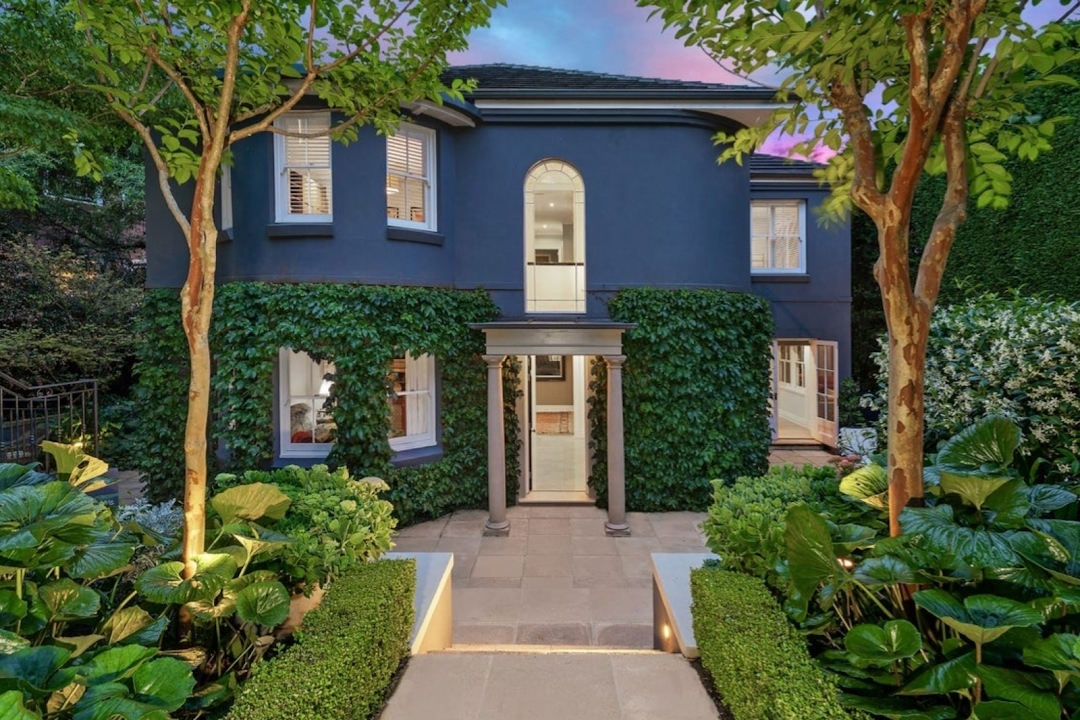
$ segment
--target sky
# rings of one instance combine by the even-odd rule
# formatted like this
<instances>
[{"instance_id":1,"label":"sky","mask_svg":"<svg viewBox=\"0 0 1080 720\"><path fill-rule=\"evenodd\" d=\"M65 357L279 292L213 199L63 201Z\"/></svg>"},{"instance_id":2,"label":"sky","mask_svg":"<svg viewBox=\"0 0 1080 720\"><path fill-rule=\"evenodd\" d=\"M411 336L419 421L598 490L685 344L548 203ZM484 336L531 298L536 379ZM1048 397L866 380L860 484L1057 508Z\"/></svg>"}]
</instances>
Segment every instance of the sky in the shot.
<instances>
[{"instance_id":1,"label":"sky","mask_svg":"<svg viewBox=\"0 0 1080 720\"><path fill-rule=\"evenodd\" d=\"M489 27L477 30L471 35L469 49L452 57L452 64L508 63L611 73L646 77L740 84L747 84L749 80L730 74L697 47L688 48L669 31L664 31L660 18L649 18L650 8L638 8L634 0L508 0L508 4L495 10ZM1045 0L1024 12L1032 23L1043 24L1062 15L1063 10L1058 0ZM776 154L785 154L791 142L774 136L764 150ZM776 74L766 70L753 76L752 80L773 86L779 81Z\"/></svg>"},{"instance_id":2,"label":"sky","mask_svg":"<svg viewBox=\"0 0 1080 720\"><path fill-rule=\"evenodd\" d=\"M651 8L638 8L634 0L508 0L507 5L494 10L490 27L476 30L470 38L470 49L453 57L453 64L511 63L603 72L649 77L744 84L746 80L730 75L698 48L688 48L669 31L665 32L660 18L649 18ZM1062 15L1063 9L1059 0L1044 0L1025 12L1025 17L1038 25ZM766 72L754 79L767 83L776 81L776 76Z\"/></svg>"}]
</instances>

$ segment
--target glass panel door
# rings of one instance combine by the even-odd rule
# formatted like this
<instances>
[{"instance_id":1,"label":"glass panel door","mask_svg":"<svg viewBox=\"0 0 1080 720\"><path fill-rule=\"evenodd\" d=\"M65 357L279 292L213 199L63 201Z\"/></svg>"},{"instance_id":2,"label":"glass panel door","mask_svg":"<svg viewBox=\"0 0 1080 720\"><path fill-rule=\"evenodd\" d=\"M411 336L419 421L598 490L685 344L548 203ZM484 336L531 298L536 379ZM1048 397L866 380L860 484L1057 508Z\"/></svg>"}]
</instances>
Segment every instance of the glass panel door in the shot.
<instances>
[{"instance_id":1,"label":"glass panel door","mask_svg":"<svg viewBox=\"0 0 1080 720\"><path fill-rule=\"evenodd\" d=\"M837 445L838 431L838 392L837 367L838 343L833 341L814 341L812 345L815 368L814 375L816 382L816 419L815 438L820 442L834 449Z\"/></svg>"}]
</instances>

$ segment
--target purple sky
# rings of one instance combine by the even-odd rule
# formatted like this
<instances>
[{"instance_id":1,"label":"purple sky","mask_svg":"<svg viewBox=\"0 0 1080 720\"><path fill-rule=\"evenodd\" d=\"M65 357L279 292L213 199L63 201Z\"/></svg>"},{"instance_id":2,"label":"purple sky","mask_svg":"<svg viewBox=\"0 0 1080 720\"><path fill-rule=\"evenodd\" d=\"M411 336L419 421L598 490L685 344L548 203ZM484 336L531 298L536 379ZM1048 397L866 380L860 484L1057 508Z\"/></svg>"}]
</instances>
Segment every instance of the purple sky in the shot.
<instances>
[{"instance_id":1,"label":"purple sky","mask_svg":"<svg viewBox=\"0 0 1080 720\"><path fill-rule=\"evenodd\" d=\"M649 19L649 9L638 8L633 0L508 0L508 6L495 10L490 27L476 31L470 38L470 50L452 57L453 64L511 63L613 73L648 77L742 84L748 82L723 70L698 48L687 48L670 31L664 32L660 18ZM1036 7L1028 9L1024 14L1030 21L1042 24L1063 14L1059 0L1045 0ZM775 74L763 72L753 78L761 83L776 84ZM776 140L766 149L771 152L783 151L783 140Z\"/></svg>"}]
</instances>

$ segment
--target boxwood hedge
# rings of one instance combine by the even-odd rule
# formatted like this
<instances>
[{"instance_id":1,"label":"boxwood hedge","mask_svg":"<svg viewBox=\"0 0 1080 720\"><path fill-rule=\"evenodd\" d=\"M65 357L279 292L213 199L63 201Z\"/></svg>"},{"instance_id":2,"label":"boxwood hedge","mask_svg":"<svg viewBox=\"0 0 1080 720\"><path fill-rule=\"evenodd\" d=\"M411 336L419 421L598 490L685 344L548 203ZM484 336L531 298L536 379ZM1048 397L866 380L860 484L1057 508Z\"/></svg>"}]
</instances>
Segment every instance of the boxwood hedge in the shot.
<instances>
[{"instance_id":1,"label":"boxwood hedge","mask_svg":"<svg viewBox=\"0 0 1080 720\"><path fill-rule=\"evenodd\" d=\"M723 701L735 720L850 720L851 716L839 703L837 686L810 657L805 641L790 624L774 598L760 580L743 574L712 568L693 570L691 577L693 627L703 666L710 672Z\"/></svg>"},{"instance_id":2,"label":"boxwood hedge","mask_svg":"<svg viewBox=\"0 0 1080 720\"><path fill-rule=\"evenodd\" d=\"M413 602L416 579L415 561L410 559L365 563L348 571L328 588L319 607L306 616L297 642L276 658L258 664L251 678L238 689L236 702L226 720L364 720L372 717L381 707L391 680L409 653L409 639L414 619Z\"/></svg>"}]
</instances>

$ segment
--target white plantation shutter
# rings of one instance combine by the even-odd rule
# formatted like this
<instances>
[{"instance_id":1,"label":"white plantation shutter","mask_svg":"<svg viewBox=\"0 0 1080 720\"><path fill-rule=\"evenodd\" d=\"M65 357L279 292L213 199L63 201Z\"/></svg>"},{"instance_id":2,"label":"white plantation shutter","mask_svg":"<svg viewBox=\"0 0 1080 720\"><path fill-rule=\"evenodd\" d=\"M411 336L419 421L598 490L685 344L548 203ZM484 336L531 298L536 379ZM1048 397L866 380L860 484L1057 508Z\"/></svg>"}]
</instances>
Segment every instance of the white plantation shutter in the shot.
<instances>
[{"instance_id":1,"label":"white plantation shutter","mask_svg":"<svg viewBox=\"0 0 1080 720\"><path fill-rule=\"evenodd\" d=\"M387 216L389 224L434 229L433 185L434 179L434 131L407 123L401 123L396 134L387 138Z\"/></svg>"},{"instance_id":2,"label":"white plantation shutter","mask_svg":"<svg viewBox=\"0 0 1080 720\"><path fill-rule=\"evenodd\" d=\"M751 266L753 270L770 271L802 271L803 251L803 207L801 202L783 201L760 201L752 203L751 232Z\"/></svg>"},{"instance_id":3,"label":"white plantation shutter","mask_svg":"<svg viewBox=\"0 0 1080 720\"><path fill-rule=\"evenodd\" d=\"M326 220L332 213L331 141L327 135L315 137L278 136L280 157L279 197L285 207L278 212L279 220L313 217ZM328 113L289 114L278 121L278 126L289 133L310 134L328 131L330 124L330 118Z\"/></svg>"}]
</instances>

